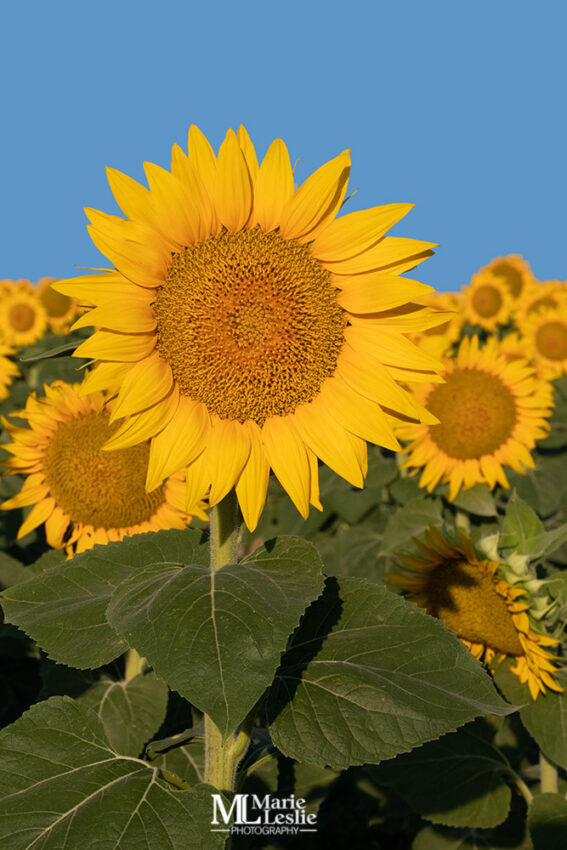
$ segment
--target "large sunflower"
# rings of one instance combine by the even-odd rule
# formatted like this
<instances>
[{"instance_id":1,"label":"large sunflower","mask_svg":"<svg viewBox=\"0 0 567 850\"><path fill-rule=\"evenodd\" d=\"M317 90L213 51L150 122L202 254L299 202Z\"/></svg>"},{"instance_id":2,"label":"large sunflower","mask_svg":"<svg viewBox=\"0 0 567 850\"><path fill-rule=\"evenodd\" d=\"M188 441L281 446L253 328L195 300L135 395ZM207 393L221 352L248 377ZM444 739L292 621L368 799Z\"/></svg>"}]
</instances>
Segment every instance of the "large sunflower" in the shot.
<instances>
[{"instance_id":1,"label":"large sunflower","mask_svg":"<svg viewBox=\"0 0 567 850\"><path fill-rule=\"evenodd\" d=\"M521 329L526 352L535 362L538 372L542 377L552 380L559 377L567 372L567 301L555 309L546 308L529 316L525 320Z\"/></svg>"},{"instance_id":2,"label":"large sunflower","mask_svg":"<svg viewBox=\"0 0 567 850\"><path fill-rule=\"evenodd\" d=\"M533 369L525 359L510 362L502 352L498 341L493 337L480 349L477 337L463 339L455 358L446 362L445 383L438 385L421 385L416 390L417 397L439 420L438 425L406 423L397 428L399 438L410 441L406 466L423 469L419 484L431 491L439 482L450 484L450 499L454 499L462 487L466 489L484 481L492 489L498 481L504 488L509 486L503 468L506 464L522 474L526 467L533 468L534 463L529 451L538 439L545 437L549 427L546 419L552 414L552 384L537 379Z\"/></svg>"},{"instance_id":3,"label":"large sunflower","mask_svg":"<svg viewBox=\"0 0 567 850\"><path fill-rule=\"evenodd\" d=\"M102 451L102 446L118 427L110 423L103 393L80 394L80 385L57 381L45 388L45 398L29 396L24 410L12 415L28 422L29 427L17 427L13 422L2 420L12 442L2 446L13 456L3 462L10 472L27 475L21 492L1 505L4 510L34 505L19 530L19 539L44 522L48 545L56 548L66 548L69 554L142 532L167 528L184 528L191 519L185 512L185 484L183 475L172 476L149 495L144 487L149 451L148 442L112 453ZM198 507L194 512L203 515Z\"/></svg>"},{"instance_id":4,"label":"large sunflower","mask_svg":"<svg viewBox=\"0 0 567 850\"><path fill-rule=\"evenodd\" d=\"M5 400L9 395L9 388L12 383L14 377L19 376L20 372L10 356L15 354L14 350L10 347L0 343L0 401Z\"/></svg>"},{"instance_id":5,"label":"large sunflower","mask_svg":"<svg viewBox=\"0 0 567 850\"><path fill-rule=\"evenodd\" d=\"M531 627L529 613L529 596L526 589L510 585L501 575L501 565L497 562L479 558L469 537L461 531L459 543L449 540L438 530L432 527L425 532L425 542L413 538L423 557L398 554L396 564L401 572L388 574L387 582L407 592L409 598L432 615L442 620L448 628L455 632L476 658L491 666L495 658L499 663L507 658L514 663L509 666L522 683L527 683L534 700L548 688L561 693L562 689L553 677L559 660L544 647L556 646L559 642L546 634L537 633Z\"/></svg>"},{"instance_id":6,"label":"large sunflower","mask_svg":"<svg viewBox=\"0 0 567 850\"><path fill-rule=\"evenodd\" d=\"M77 312L77 305L73 298L55 291L51 285L55 282L55 278L45 277L38 281L37 289L39 299L44 307L47 315L47 321L50 328L55 332L61 333L66 330Z\"/></svg>"},{"instance_id":7,"label":"large sunflower","mask_svg":"<svg viewBox=\"0 0 567 850\"><path fill-rule=\"evenodd\" d=\"M319 507L317 457L354 485L362 486L366 468L366 439L397 450L390 418L434 421L397 381L428 380L439 365L435 358L418 350L404 334L421 330L438 321L430 310L411 302L432 289L400 275L430 255L433 244L384 234L412 208L409 204L392 204L336 217L345 199L350 163L348 150L321 167L296 190L288 152L282 140L273 141L260 166L246 130L228 131L217 157L199 129L190 128L188 156L175 144L170 172L149 163L145 167L149 190L113 169L108 171L110 186L127 219L88 209L91 238L116 269L55 284L54 288L96 308L74 324L98 328L75 354L101 360L88 386L119 392L114 415L127 418L106 447L123 448L151 438L147 488L151 491L169 474L186 467L190 503L210 490L209 504L217 504L234 486L248 527L254 529L264 503L270 466L305 518L310 503Z\"/></svg>"},{"instance_id":8,"label":"large sunflower","mask_svg":"<svg viewBox=\"0 0 567 850\"><path fill-rule=\"evenodd\" d=\"M31 345L39 339L44 334L47 324L47 317L44 307L39 301L32 285L27 281L19 281L14 285L6 288L0 296L0 339L9 345L19 347Z\"/></svg>"}]
</instances>

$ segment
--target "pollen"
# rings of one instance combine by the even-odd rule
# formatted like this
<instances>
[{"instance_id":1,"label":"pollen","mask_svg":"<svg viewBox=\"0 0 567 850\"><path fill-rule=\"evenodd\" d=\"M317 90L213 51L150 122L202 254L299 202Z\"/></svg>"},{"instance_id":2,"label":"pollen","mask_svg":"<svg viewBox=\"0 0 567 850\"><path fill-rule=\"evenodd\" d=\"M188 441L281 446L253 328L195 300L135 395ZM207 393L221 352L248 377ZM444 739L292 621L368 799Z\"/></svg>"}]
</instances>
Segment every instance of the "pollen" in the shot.
<instances>
[{"instance_id":1,"label":"pollen","mask_svg":"<svg viewBox=\"0 0 567 850\"><path fill-rule=\"evenodd\" d=\"M446 375L446 383L435 386L427 401L428 408L441 422L430 427L431 440L450 457L461 459L478 458L494 452L512 436L517 420L516 404L513 395L497 375L474 369L462 369Z\"/></svg>"},{"instance_id":2,"label":"pollen","mask_svg":"<svg viewBox=\"0 0 567 850\"><path fill-rule=\"evenodd\" d=\"M148 521L164 501L163 485L146 494L145 482L149 453L149 443L143 443L131 448L107 452L101 449L119 424L109 425L108 414L90 412L59 423L46 448L43 468L46 481L56 502L74 522L105 529L133 526Z\"/></svg>"},{"instance_id":3,"label":"pollen","mask_svg":"<svg viewBox=\"0 0 567 850\"><path fill-rule=\"evenodd\" d=\"M268 416L292 414L300 404L313 400L326 379L333 375L344 339L345 313L338 304L330 273L311 255L309 246L282 238L277 231L266 233L257 227L232 233L225 230L174 255L167 279L158 290L154 307L157 323L157 349L169 364L182 394L203 403L222 419L245 421L250 419L262 425Z\"/></svg>"},{"instance_id":4,"label":"pollen","mask_svg":"<svg viewBox=\"0 0 567 850\"><path fill-rule=\"evenodd\" d=\"M8 320L12 329L19 332L29 331L33 327L37 313L28 304L22 303L15 303L10 307L8 315Z\"/></svg>"}]
</instances>

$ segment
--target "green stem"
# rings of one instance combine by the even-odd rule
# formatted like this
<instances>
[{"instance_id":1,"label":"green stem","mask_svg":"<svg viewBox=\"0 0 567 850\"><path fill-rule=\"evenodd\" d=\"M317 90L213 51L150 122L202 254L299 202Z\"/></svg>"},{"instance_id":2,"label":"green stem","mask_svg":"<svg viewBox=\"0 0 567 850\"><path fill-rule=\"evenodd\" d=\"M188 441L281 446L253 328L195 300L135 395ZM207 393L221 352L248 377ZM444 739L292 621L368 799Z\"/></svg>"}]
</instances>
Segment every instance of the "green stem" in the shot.
<instances>
[{"instance_id":1,"label":"green stem","mask_svg":"<svg viewBox=\"0 0 567 850\"><path fill-rule=\"evenodd\" d=\"M125 667L124 680L127 682L143 672L146 663L144 658L140 657L135 649L129 649L125 655Z\"/></svg>"},{"instance_id":2,"label":"green stem","mask_svg":"<svg viewBox=\"0 0 567 850\"><path fill-rule=\"evenodd\" d=\"M544 754L540 750L539 762L540 760L540 773L541 793L558 793L558 772L557 767L546 758Z\"/></svg>"},{"instance_id":3,"label":"green stem","mask_svg":"<svg viewBox=\"0 0 567 850\"><path fill-rule=\"evenodd\" d=\"M205 760L204 781L225 792L234 792L237 767L248 747L256 706L249 715L238 732L231 733L225 741L221 731L209 716L205 714ZM240 516L235 492L231 491L220 503L210 510L210 568L215 573L227 564L236 563L240 529Z\"/></svg>"}]
</instances>

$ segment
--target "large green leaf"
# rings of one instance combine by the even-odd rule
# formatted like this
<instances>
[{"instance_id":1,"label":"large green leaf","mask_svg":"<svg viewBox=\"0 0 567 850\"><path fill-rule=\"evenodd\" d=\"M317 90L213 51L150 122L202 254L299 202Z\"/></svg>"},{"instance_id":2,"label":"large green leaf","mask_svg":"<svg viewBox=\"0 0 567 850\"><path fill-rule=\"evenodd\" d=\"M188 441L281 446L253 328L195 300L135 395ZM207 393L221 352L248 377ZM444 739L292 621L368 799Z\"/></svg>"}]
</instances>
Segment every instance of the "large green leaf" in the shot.
<instances>
[{"instance_id":1,"label":"large green leaf","mask_svg":"<svg viewBox=\"0 0 567 850\"><path fill-rule=\"evenodd\" d=\"M445 826L487 828L496 826L505 820L510 808L511 792L504 779L505 773L509 770L506 759L490 741L490 728L480 719L467 726L405 754L376 766L369 766L368 771L375 781L392 786L404 797L413 809L428 820Z\"/></svg>"},{"instance_id":2,"label":"large green leaf","mask_svg":"<svg viewBox=\"0 0 567 850\"><path fill-rule=\"evenodd\" d=\"M521 706L520 717L525 727L548 758L567 770L567 671L560 670L555 676L563 689L563 693L555 693L549 690L534 701L527 686L522 684L506 663L502 663L495 669L495 679L506 698Z\"/></svg>"},{"instance_id":3,"label":"large green leaf","mask_svg":"<svg viewBox=\"0 0 567 850\"><path fill-rule=\"evenodd\" d=\"M509 713L510 709L497 694L489 677L456 636L434 618L382 587L356 578L327 579L324 595L311 605L283 660L270 693L268 708L272 738L283 753L300 761L339 767L387 759L455 729L480 715Z\"/></svg>"},{"instance_id":4,"label":"large green leaf","mask_svg":"<svg viewBox=\"0 0 567 850\"><path fill-rule=\"evenodd\" d=\"M168 689L166 684L152 673L139 675L128 681L118 681L107 679L101 679L78 698L80 702L94 710L103 724L107 738L114 751L125 756L139 756L145 744L157 731L165 719L168 699Z\"/></svg>"},{"instance_id":5,"label":"large green leaf","mask_svg":"<svg viewBox=\"0 0 567 850\"><path fill-rule=\"evenodd\" d=\"M485 830L479 830L474 828L460 829L448 828L437 826L427 826L418 833L411 846L411 850L534 850L522 812L513 812L507 821L493 829Z\"/></svg>"},{"instance_id":6,"label":"large green leaf","mask_svg":"<svg viewBox=\"0 0 567 850\"><path fill-rule=\"evenodd\" d=\"M115 752L109 742L102 723L94 711L67 697L54 697L32 707L22 718L0 733L0 846L6 850L24 850L40 847L44 850L72 850L95 847L99 850L139 850L146 847L164 850L185 850L189 847L223 848L226 835L210 832L212 788L202 785L186 791L176 790L161 778L159 770L138 759L123 757Z\"/></svg>"},{"instance_id":7,"label":"large green leaf","mask_svg":"<svg viewBox=\"0 0 567 850\"><path fill-rule=\"evenodd\" d=\"M567 846L567 800L559 794L545 793L536 797L531 804L528 813L528 823L535 850L564 850Z\"/></svg>"},{"instance_id":8,"label":"large green leaf","mask_svg":"<svg viewBox=\"0 0 567 850\"><path fill-rule=\"evenodd\" d=\"M540 554L544 532L543 524L534 511L514 491L508 503L499 542L500 550L512 550L521 555L534 557Z\"/></svg>"},{"instance_id":9,"label":"large green leaf","mask_svg":"<svg viewBox=\"0 0 567 850\"><path fill-rule=\"evenodd\" d=\"M207 547L201 544L201 533L188 529L145 534L126 539L122 542L99 546L55 567L45 570L34 578L9 588L3 595L3 605L8 622L14 623L39 643L49 656L58 662L81 668L95 668L113 660L127 648L127 644L107 622L106 609L113 591L124 579L150 564L195 562L204 563L208 560Z\"/></svg>"},{"instance_id":10,"label":"large green leaf","mask_svg":"<svg viewBox=\"0 0 567 850\"><path fill-rule=\"evenodd\" d=\"M320 561L314 546L303 539L283 537L265 544L237 565L228 565L215 572L200 564L181 565L159 564L136 572L117 589L108 610L109 621L171 686L201 710L209 714L225 735L234 730L270 684L288 639L308 604L320 594L323 584Z\"/></svg>"},{"instance_id":11,"label":"large green leaf","mask_svg":"<svg viewBox=\"0 0 567 850\"><path fill-rule=\"evenodd\" d=\"M424 530L430 526L439 526L443 523L442 508L442 503L440 499L428 497L419 497L408 502L401 508L391 515L383 535L382 548L382 553L391 554L397 551L406 551L413 546L410 537L421 535Z\"/></svg>"}]
</instances>

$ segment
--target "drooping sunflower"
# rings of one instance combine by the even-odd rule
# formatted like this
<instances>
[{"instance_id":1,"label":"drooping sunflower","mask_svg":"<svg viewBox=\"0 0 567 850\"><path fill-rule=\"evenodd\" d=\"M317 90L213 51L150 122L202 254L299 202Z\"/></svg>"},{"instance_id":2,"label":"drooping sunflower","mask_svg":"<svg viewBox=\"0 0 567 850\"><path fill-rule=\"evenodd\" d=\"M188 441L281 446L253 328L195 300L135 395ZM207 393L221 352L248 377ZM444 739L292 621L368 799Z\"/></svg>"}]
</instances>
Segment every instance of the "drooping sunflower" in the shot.
<instances>
[{"instance_id":1,"label":"drooping sunflower","mask_svg":"<svg viewBox=\"0 0 567 850\"><path fill-rule=\"evenodd\" d=\"M470 284L464 288L463 318L471 324L489 331L495 330L497 326L506 324L509 320L512 312L513 298L507 286L499 276L486 272L480 272L472 277Z\"/></svg>"},{"instance_id":2,"label":"drooping sunflower","mask_svg":"<svg viewBox=\"0 0 567 850\"><path fill-rule=\"evenodd\" d=\"M19 347L31 345L39 339L44 334L47 324L47 317L44 307L39 301L32 285L27 281L17 281L15 285L7 288L0 296L0 339L7 344ZM29 288L26 286L17 284L29 284Z\"/></svg>"},{"instance_id":3,"label":"drooping sunflower","mask_svg":"<svg viewBox=\"0 0 567 850\"><path fill-rule=\"evenodd\" d=\"M502 466L506 465L521 473L525 473L525 467L533 468L534 463L529 451L538 439L545 437L549 428L547 421L553 409L553 392L551 383L537 379L533 368L525 359L509 361L494 336L480 349L477 336L463 339L455 359L447 359L444 375L445 383L437 385L419 385L415 390L417 397L439 420L438 424L405 424L397 427L399 439L409 440L407 467L423 470L419 484L431 491L439 483L449 483L451 501L462 488L467 489L478 483L487 483L491 489L498 483L505 487L509 486Z\"/></svg>"},{"instance_id":4,"label":"drooping sunflower","mask_svg":"<svg viewBox=\"0 0 567 850\"><path fill-rule=\"evenodd\" d=\"M55 278L45 277L38 281L37 290L39 299L44 307L47 315L47 321L50 329L56 332L62 332L68 327L75 316L77 312L77 306L73 298L67 295L62 294L54 290L51 284L55 282Z\"/></svg>"},{"instance_id":5,"label":"drooping sunflower","mask_svg":"<svg viewBox=\"0 0 567 850\"><path fill-rule=\"evenodd\" d=\"M556 309L544 309L527 317L523 324L522 333L526 354L532 358L536 365L538 373L544 378L551 380L556 379L567 372L567 301Z\"/></svg>"},{"instance_id":6,"label":"drooping sunflower","mask_svg":"<svg viewBox=\"0 0 567 850\"><path fill-rule=\"evenodd\" d=\"M418 557L399 553L395 562L400 572L388 574L387 583L407 592L408 598L437 618L458 635L474 656L490 668L495 660L500 663L506 659L510 660L510 668L522 682L527 684L534 700L548 688L559 693L563 690L554 678L559 659L545 648L555 646L560 642L548 635L534 631L531 625L529 596L525 588L512 586L502 577L500 563L479 558L469 537L461 530L459 542L449 540L438 529L431 527L425 532L425 541L413 538L423 557Z\"/></svg>"},{"instance_id":7,"label":"drooping sunflower","mask_svg":"<svg viewBox=\"0 0 567 850\"><path fill-rule=\"evenodd\" d=\"M350 165L348 150L321 167L297 189L284 141L274 140L260 165L245 129L229 130L217 156L200 130L190 127L188 156L175 144L170 172L152 164L145 164L149 190L114 169L107 170L111 188L127 219L87 209L93 242L112 262L116 269L55 284L53 288L95 308L73 326L95 325L96 331L75 353L100 360L87 387L118 392L114 417L127 417L106 447L113 450L151 439L147 487L150 492L169 474L186 467L189 503L209 492L209 504L217 504L234 486L247 524L253 530L264 504L270 466L304 518L311 504L319 507L317 457L354 485L362 486L367 464L365 439L396 450L391 418L408 417L414 421L434 422L399 382L430 380L440 363L419 349L405 336L438 322L429 309L412 302L432 289L400 275L430 256L433 244L384 234L410 210L410 204L392 204L336 217L345 198Z\"/></svg>"},{"instance_id":8,"label":"drooping sunflower","mask_svg":"<svg viewBox=\"0 0 567 850\"><path fill-rule=\"evenodd\" d=\"M513 298L516 299L525 294L530 287L536 282L529 263L520 255L506 255L508 256L494 258L488 265L479 270L479 274L490 273L500 278L506 285Z\"/></svg>"},{"instance_id":9,"label":"drooping sunflower","mask_svg":"<svg viewBox=\"0 0 567 850\"><path fill-rule=\"evenodd\" d=\"M100 392L81 396L80 385L57 381L45 388L45 397L29 396L25 408L12 415L27 422L29 427L20 427L4 418L3 423L13 442L2 445L12 456L3 462L9 472L28 475L20 493L4 502L0 508L11 509L35 505L19 529L18 540L44 522L48 545L56 548L65 548L69 554L139 533L167 528L184 528L192 518L185 513L185 483L183 474L173 475L148 495L144 486L150 448L148 442L112 453L103 451L102 447L118 426L111 423L105 396ZM204 516L199 506L193 512Z\"/></svg>"},{"instance_id":10,"label":"drooping sunflower","mask_svg":"<svg viewBox=\"0 0 567 850\"><path fill-rule=\"evenodd\" d=\"M18 377L20 373L14 362L9 358L16 353L11 347L0 344L0 401L6 400L10 393L9 388L12 383L14 377Z\"/></svg>"}]
</instances>

